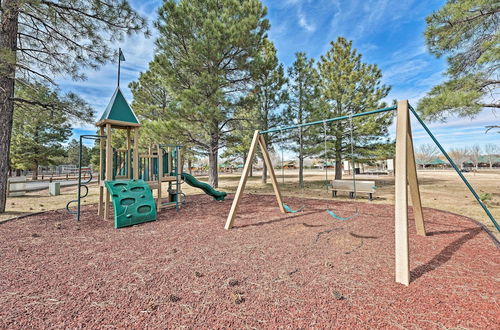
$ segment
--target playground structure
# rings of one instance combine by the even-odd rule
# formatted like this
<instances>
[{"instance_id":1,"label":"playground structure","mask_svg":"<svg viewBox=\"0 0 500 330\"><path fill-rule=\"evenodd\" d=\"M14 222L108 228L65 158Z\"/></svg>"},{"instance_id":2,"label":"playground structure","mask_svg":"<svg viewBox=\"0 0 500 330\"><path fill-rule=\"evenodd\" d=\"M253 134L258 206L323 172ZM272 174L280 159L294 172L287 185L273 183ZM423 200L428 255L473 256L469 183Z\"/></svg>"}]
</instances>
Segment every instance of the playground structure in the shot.
<instances>
[{"instance_id":1,"label":"playground structure","mask_svg":"<svg viewBox=\"0 0 500 330\"><path fill-rule=\"evenodd\" d=\"M160 212L164 208L174 208L178 211L185 202L186 197L182 190L182 184L186 183L202 190L216 200L224 200L226 193L215 190L208 184L198 181L194 176L182 172L182 145L163 145L158 143L149 147L146 153L141 153L139 149L139 130L141 125L137 117L125 98L118 85L107 107L96 125L99 129L99 135L84 135L80 137L80 151L82 147L82 139L90 139L99 140L99 192L98 215L104 219L109 219L112 202L114 211L115 228L156 220L156 212ZM86 185L93 177L82 183L82 174L80 170L78 179L77 199L69 202L67 208L70 213L76 214L76 219L80 220L80 200L89 194ZM125 149L113 149L113 129L126 130ZM69 207L73 203L77 203L77 211L71 211ZM165 184L167 185L167 196L163 196ZM156 199L153 195L156 190Z\"/></svg>"},{"instance_id":2,"label":"playground structure","mask_svg":"<svg viewBox=\"0 0 500 330\"><path fill-rule=\"evenodd\" d=\"M410 193L417 235L426 236L426 232L417 175L411 127L410 110L453 167L479 204L483 209L498 231L500 231L500 227L486 206L449 156L407 100L400 100L395 106L313 122L261 131L255 130L245 164L232 205L226 220L225 229L229 230L233 227L234 223L250 170L256 153L257 145L259 146L265 163L268 169L277 203L279 208L282 213L290 212L283 200L263 134L277 132L315 125L325 125L329 123L348 119L352 122L353 117L359 117L392 111L396 111L397 122L396 129L395 176L395 229L395 281L409 286L410 280L409 254L408 211L408 189ZM343 218L336 216L331 210L325 210L333 217L339 220L347 220L351 218ZM356 191L354 187L354 196Z\"/></svg>"}]
</instances>

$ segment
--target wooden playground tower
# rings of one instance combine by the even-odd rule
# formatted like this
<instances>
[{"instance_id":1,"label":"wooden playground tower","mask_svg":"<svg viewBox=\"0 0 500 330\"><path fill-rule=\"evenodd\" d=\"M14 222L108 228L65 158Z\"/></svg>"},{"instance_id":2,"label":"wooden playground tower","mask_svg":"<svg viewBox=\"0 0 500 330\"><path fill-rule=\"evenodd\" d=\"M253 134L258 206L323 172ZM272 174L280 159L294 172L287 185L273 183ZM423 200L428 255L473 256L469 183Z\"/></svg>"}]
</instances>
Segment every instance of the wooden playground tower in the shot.
<instances>
[{"instance_id":1,"label":"wooden playground tower","mask_svg":"<svg viewBox=\"0 0 500 330\"><path fill-rule=\"evenodd\" d=\"M426 235L417 174L409 112L409 104L407 100L398 101L397 106L370 111L364 113L352 115L352 117L357 117L391 111L397 111L395 170L395 281L409 286L410 279L409 256L408 211L408 190L409 190L413 207L416 230L417 234L422 236ZM225 224L225 229L229 231L233 226L253 160L255 156L257 145L260 147L265 164L268 169L278 206L282 213L286 212L277 180L263 134L306 126L314 125L341 120L349 119L349 115L322 121L264 131L255 130L250 148L233 202Z\"/></svg>"},{"instance_id":2,"label":"wooden playground tower","mask_svg":"<svg viewBox=\"0 0 500 330\"><path fill-rule=\"evenodd\" d=\"M105 191L105 181L120 180L133 180L142 179L146 181L152 190L157 190L156 207L159 212L161 208L174 206L178 209L181 205L180 198L182 193L181 186L181 163L180 146L169 145L164 147L159 144L149 147L147 154L139 154L139 131L141 124L118 86L115 91L105 111L96 125L99 129L100 141L100 152L99 199L98 214L105 219L109 218L111 202L109 192ZM121 129L126 130L126 149L114 150L112 146L113 129ZM175 190L169 188L167 202L162 201L162 185L166 181L170 188L175 187Z\"/></svg>"}]
</instances>

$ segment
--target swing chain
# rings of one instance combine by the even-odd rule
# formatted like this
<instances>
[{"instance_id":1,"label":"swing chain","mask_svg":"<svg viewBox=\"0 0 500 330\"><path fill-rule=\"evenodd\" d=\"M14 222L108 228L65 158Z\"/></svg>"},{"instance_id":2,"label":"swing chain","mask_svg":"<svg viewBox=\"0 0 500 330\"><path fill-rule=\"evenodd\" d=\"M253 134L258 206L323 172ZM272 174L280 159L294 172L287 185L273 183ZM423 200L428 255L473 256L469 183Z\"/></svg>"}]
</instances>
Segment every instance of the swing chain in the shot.
<instances>
[{"instance_id":1,"label":"swing chain","mask_svg":"<svg viewBox=\"0 0 500 330\"><path fill-rule=\"evenodd\" d=\"M327 154L328 150L327 145L327 125L326 120L323 121L324 135L324 158L325 178L325 182L324 184L326 188L326 189L328 193L328 187L330 186L328 178L328 158Z\"/></svg>"},{"instance_id":2,"label":"swing chain","mask_svg":"<svg viewBox=\"0 0 500 330\"><path fill-rule=\"evenodd\" d=\"M354 145L354 141L353 128L354 130L353 123L353 111L352 108L349 114L350 130L351 158L351 162L353 181L353 188L354 200L356 201L357 197L356 184L356 178L355 174L356 170L355 166Z\"/></svg>"}]
</instances>

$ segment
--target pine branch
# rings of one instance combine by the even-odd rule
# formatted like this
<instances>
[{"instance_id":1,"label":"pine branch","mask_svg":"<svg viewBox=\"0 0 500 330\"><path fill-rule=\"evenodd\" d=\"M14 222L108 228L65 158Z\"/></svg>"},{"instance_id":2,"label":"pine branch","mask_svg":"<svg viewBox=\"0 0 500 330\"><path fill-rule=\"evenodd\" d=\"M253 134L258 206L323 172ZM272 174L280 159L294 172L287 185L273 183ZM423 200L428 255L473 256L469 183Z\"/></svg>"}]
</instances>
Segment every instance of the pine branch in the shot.
<instances>
[{"instance_id":1,"label":"pine branch","mask_svg":"<svg viewBox=\"0 0 500 330\"><path fill-rule=\"evenodd\" d=\"M44 103L39 101L33 100L29 100L21 98L16 97L12 97L14 98L10 98L15 102L16 102L33 105L43 107L41 108L50 109L58 109L59 107L52 103Z\"/></svg>"},{"instance_id":2,"label":"pine branch","mask_svg":"<svg viewBox=\"0 0 500 330\"><path fill-rule=\"evenodd\" d=\"M121 25L112 23L108 20L103 19L100 15L88 13L80 9L73 7L67 6L57 3L50 1L42 1L40 2L50 7L54 7L60 9L64 11L73 12L98 21L105 23L106 25L114 27L120 29L128 29L130 28L128 24ZM58 13L61 18L62 14L58 12Z\"/></svg>"},{"instance_id":3,"label":"pine branch","mask_svg":"<svg viewBox=\"0 0 500 330\"><path fill-rule=\"evenodd\" d=\"M488 103L490 104L482 103L478 103L481 107L494 108L500 108L500 103Z\"/></svg>"},{"instance_id":4,"label":"pine branch","mask_svg":"<svg viewBox=\"0 0 500 330\"><path fill-rule=\"evenodd\" d=\"M24 65L19 63L17 63L16 66L17 67L31 73L44 79L50 82L51 84L56 85L55 81L53 79L46 75L39 72L35 71Z\"/></svg>"}]
</instances>

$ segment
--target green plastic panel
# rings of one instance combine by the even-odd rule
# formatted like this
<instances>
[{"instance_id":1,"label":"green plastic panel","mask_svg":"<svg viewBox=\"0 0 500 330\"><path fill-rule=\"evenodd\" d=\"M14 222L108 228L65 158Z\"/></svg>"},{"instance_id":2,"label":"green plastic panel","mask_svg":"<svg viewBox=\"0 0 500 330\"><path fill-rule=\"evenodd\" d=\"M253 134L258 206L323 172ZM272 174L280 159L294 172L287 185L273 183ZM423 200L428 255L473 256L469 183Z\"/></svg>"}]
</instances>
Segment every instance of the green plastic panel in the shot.
<instances>
[{"instance_id":1,"label":"green plastic panel","mask_svg":"<svg viewBox=\"0 0 500 330\"><path fill-rule=\"evenodd\" d=\"M105 184L112 198L114 210L114 218L115 228L119 228L156 220L157 216L156 211L156 207L152 192L148 184L142 180L118 180L116 181L105 181Z\"/></svg>"}]
</instances>

